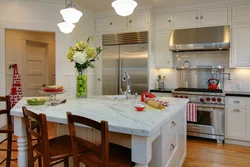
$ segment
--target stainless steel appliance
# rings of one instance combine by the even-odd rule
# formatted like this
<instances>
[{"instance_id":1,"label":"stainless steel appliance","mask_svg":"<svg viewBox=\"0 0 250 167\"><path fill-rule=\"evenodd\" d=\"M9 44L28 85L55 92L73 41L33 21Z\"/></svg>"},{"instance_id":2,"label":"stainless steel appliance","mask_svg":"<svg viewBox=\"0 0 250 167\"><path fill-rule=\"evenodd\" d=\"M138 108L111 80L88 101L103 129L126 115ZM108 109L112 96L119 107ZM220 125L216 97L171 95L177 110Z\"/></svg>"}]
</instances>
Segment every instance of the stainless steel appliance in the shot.
<instances>
[{"instance_id":1,"label":"stainless steel appliance","mask_svg":"<svg viewBox=\"0 0 250 167\"><path fill-rule=\"evenodd\" d=\"M139 95L143 92L148 90L148 72L147 68L148 60L148 32L136 32L134 33L112 34L107 35L103 35L103 47L102 58L103 62L102 71L102 91L103 95L112 95L123 94L122 90L126 90L127 82L123 80L123 75L126 71L130 76L130 85L131 93L137 92Z\"/></svg>"},{"instance_id":2,"label":"stainless steel appliance","mask_svg":"<svg viewBox=\"0 0 250 167\"><path fill-rule=\"evenodd\" d=\"M197 104L197 122L188 122L187 127L187 135L192 136L207 138L213 139L217 139L218 144L219 143L223 143L225 131L225 126L224 128L225 120L225 95L221 89L217 90L213 90L194 88L177 88L179 89L175 89L172 93L173 97L178 98L189 98L190 102L190 103L194 103Z\"/></svg>"},{"instance_id":3,"label":"stainless steel appliance","mask_svg":"<svg viewBox=\"0 0 250 167\"><path fill-rule=\"evenodd\" d=\"M206 50L228 50L230 47L230 27L228 26L218 26L216 27L210 27L200 28L186 29L174 30L171 35L169 46L170 50L173 51L185 51Z\"/></svg>"}]
</instances>

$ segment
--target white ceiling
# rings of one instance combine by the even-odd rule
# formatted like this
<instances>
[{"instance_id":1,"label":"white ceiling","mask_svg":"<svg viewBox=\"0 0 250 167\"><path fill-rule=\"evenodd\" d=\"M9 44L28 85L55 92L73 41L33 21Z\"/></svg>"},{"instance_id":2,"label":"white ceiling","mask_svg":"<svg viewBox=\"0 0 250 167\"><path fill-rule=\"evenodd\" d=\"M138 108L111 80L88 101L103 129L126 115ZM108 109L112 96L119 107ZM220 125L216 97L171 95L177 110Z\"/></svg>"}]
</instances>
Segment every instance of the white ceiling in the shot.
<instances>
[{"instance_id":1,"label":"white ceiling","mask_svg":"<svg viewBox=\"0 0 250 167\"><path fill-rule=\"evenodd\" d=\"M138 7L151 6L156 9L163 8L180 7L188 5L197 5L210 3L217 2L223 2L234 1L232 0L190 0L136 0L138 4ZM112 11L113 9L111 5L111 3L115 0L73 0L74 3L75 1L78 5L79 4L86 9L96 13L103 12ZM233 0L236 1L240 1L238 0Z\"/></svg>"}]
</instances>

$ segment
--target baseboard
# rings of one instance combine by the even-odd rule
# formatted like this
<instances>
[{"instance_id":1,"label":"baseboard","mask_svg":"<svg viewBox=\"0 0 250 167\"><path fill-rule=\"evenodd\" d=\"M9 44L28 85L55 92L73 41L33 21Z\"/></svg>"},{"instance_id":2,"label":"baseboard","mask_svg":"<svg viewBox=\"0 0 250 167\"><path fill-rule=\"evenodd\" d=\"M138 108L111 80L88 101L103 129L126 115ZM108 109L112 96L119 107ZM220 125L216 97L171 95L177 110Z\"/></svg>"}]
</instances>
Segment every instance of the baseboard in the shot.
<instances>
[{"instance_id":1,"label":"baseboard","mask_svg":"<svg viewBox=\"0 0 250 167\"><path fill-rule=\"evenodd\" d=\"M242 145L245 146L250 146L250 142L249 141L245 141L232 139L225 139L225 143L228 144Z\"/></svg>"},{"instance_id":2,"label":"baseboard","mask_svg":"<svg viewBox=\"0 0 250 167\"><path fill-rule=\"evenodd\" d=\"M178 167L182 167L184 165L187 154L187 152L184 153L186 154L184 154L180 163L180 166Z\"/></svg>"}]
</instances>

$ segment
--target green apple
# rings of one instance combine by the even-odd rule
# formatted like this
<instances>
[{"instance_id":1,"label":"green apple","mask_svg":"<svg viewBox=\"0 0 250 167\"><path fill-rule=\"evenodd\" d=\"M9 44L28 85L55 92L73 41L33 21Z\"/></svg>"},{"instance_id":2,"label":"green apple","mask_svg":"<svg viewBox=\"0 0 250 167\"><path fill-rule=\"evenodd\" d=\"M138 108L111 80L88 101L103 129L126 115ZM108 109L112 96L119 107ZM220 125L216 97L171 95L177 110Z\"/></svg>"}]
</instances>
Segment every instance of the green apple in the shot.
<instances>
[{"instance_id":1,"label":"green apple","mask_svg":"<svg viewBox=\"0 0 250 167\"><path fill-rule=\"evenodd\" d=\"M84 84L83 83L83 81L82 80L78 80L77 84L80 85Z\"/></svg>"},{"instance_id":2,"label":"green apple","mask_svg":"<svg viewBox=\"0 0 250 167\"><path fill-rule=\"evenodd\" d=\"M86 93L85 92L81 92L81 97L85 96Z\"/></svg>"},{"instance_id":3,"label":"green apple","mask_svg":"<svg viewBox=\"0 0 250 167\"><path fill-rule=\"evenodd\" d=\"M87 81L87 76L82 76L82 80L85 81Z\"/></svg>"},{"instance_id":4,"label":"green apple","mask_svg":"<svg viewBox=\"0 0 250 167\"><path fill-rule=\"evenodd\" d=\"M78 80L81 80L82 78L81 74L80 76L79 74L77 77Z\"/></svg>"},{"instance_id":5,"label":"green apple","mask_svg":"<svg viewBox=\"0 0 250 167\"><path fill-rule=\"evenodd\" d=\"M77 93L77 96L80 97L81 95L81 93Z\"/></svg>"}]
</instances>

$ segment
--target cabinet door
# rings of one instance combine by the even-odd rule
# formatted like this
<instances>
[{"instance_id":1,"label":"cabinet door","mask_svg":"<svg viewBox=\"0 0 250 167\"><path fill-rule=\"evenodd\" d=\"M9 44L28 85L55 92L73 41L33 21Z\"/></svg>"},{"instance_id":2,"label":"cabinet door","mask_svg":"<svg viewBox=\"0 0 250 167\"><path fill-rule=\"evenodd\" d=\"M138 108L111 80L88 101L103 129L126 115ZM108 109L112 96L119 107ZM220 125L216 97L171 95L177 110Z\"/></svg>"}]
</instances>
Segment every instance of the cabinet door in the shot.
<instances>
[{"instance_id":1,"label":"cabinet door","mask_svg":"<svg viewBox=\"0 0 250 167\"><path fill-rule=\"evenodd\" d=\"M231 67L245 67L249 68L250 66L250 28L250 24L246 24L244 25L234 25L232 28L232 45L231 56Z\"/></svg>"},{"instance_id":2,"label":"cabinet door","mask_svg":"<svg viewBox=\"0 0 250 167\"><path fill-rule=\"evenodd\" d=\"M96 20L96 31L99 32L111 31L118 30L123 30L127 28L127 19L126 17L116 16L110 16L112 17L108 17L98 18Z\"/></svg>"},{"instance_id":3,"label":"cabinet door","mask_svg":"<svg viewBox=\"0 0 250 167\"><path fill-rule=\"evenodd\" d=\"M102 57L102 51L98 57L99 57L99 61L98 59L95 63L96 67L95 68L95 77L96 75L95 79L94 86L96 86L95 90L95 94L93 95L102 95L102 59L103 55ZM101 47L103 50L102 41L102 36L99 36L95 38L95 47Z\"/></svg>"},{"instance_id":4,"label":"cabinet door","mask_svg":"<svg viewBox=\"0 0 250 167\"><path fill-rule=\"evenodd\" d=\"M167 30L171 29L172 20L171 15L172 14L160 14L162 15L157 15L156 18L156 30L163 29L169 29Z\"/></svg>"},{"instance_id":5,"label":"cabinet door","mask_svg":"<svg viewBox=\"0 0 250 167\"><path fill-rule=\"evenodd\" d=\"M227 126L226 134L228 138L237 139L242 139L242 140L246 139L246 134L247 116L247 109L245 108L228 107L226 112L226 128Z\"/></svg>"},{"instance_id":6,"label":"cabinet door","mask_svg":"<svg viewBox=\"0 0 250 167\"><path fill-rule=\"evenodd\" d=\"M198 10L191 10L191 11L175 12L173 15L174 20L172 21L174 21L173 26L175 28L184 28L197 27L198 25Z\"/></svg>"},{"instance_id":7,"label":"cabinet door","mask_svg":"<svg viewBox=\"0 0 250 167\"><path fill-rule=\"evenodd\" d=\"M250 141L250 109L248 106L247 115L247 140ZM247 98L247 101L249 107L250 105L250 98Z\"/></svg>"},{"instance_id":8,"label":"cabinet door","mask_svg":"<svg viewBox=\"0 0 250 167\"><path fill-rule=\"evenodd\" d=\"M232 6L232 23L241 23L250 22L250 4L245 4L243 5L238 5Z\"/></svg>"},{"instance_id":9,"label":"cabinet door","mask_svg":"<svg viewBox=\"0 0 250 167\"><path fill-rule=\"evenodd\" d=\"M146 13L135 13L131 15L128 20L129 20L128 26L130 30L131 29L146 30L148 27L148 14Z\"/></svg>"},{"instance_id":10,"label":"cabinet door","mask_svg":"<svg viewBox=\"0 0 250 167\"><path fill-rule=\"evenodd\" d=\"M156 32L155 47L155 54L156 68L172 68L172 53L169 49L169 44L171 33L171 31L165 31L163 32Z\"/></svg>"},{"instance_id":11,"label":"cabinet door","mask_svg":"<svg viewBox=\"0 0 250 167\"><path fill-rule=\"evenodd\" d=\"M227 25L228 23L228 8L226 7L221 7L219 8L213 8L201 9L200 18L200 25L203 26L220 25Z\"/></svg>"}]
</instances>

